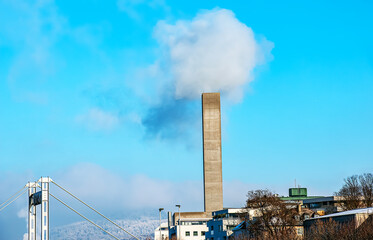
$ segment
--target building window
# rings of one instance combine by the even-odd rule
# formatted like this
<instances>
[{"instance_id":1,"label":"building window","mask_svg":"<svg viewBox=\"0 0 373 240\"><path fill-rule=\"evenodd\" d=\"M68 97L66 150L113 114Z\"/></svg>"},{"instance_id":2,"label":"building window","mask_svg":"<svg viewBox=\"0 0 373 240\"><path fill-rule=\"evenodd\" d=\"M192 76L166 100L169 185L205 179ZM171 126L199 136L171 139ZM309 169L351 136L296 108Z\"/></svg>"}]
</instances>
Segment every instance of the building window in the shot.
<instances>
[{"instance_id":1,"label":"building window","mask_svg":"<svg viewBox=\"0 0 373 240\"><path fill-rule=\"evenodd\" d=\"M222 231L222 225L219 225L219 231Z\"/></svg>"},{"instance_id":2,"label":"building window","mask_svg":"<svg viewBox=\"0 0 373 240\"><path fill-rule=\"evenodd\" d=\"M214 230L214 227L212 226L210 226L210 230Z\"/></svg>"},{"instance_id":3,"label":"building window","mask_svg":"<svg viewBox=\"0 0 373 240\"><path fill-rule=\"evenodd\" d=\"M185 234L185 236L190 236L190 232L188 231L186 231Z\"/></svg>"},{"instance_id":4,"label":"building window","mask_svg":"<svg viewBox=\"0 0 373 240\"><path fill-rule=\"evenodd\" d=\"M237 226L235 225L227 225L226 229L227 227L227 230L231 230L235 228Z\"/></svg>"},{"instance_id":5,"label":"building window","mask_svg":"<svg viewBox=\"0 0 373 240\"><path fill-rule=\"evenodd\" d=\"M198 236L198 231L193 231L193 236Z\"/></svg>"},{"instance_id":6,"label":"building window","mask_svg":"<svg viewBox=\"0 0 373 240\"><path fill-rule=\"evenodd\" d=\"M205 236L205 231L201 231L201 236Z\"/></svg>"},{"instance_id":7,"label":"building window","mask_svg":"<svg viewBox=\"0 0 373 240\"><path fill-rule=\"evenodd\" d=\"M303 235L303 228L298 228L297 231L298 236L299 235Z\"/></svg>"}]
</instances>

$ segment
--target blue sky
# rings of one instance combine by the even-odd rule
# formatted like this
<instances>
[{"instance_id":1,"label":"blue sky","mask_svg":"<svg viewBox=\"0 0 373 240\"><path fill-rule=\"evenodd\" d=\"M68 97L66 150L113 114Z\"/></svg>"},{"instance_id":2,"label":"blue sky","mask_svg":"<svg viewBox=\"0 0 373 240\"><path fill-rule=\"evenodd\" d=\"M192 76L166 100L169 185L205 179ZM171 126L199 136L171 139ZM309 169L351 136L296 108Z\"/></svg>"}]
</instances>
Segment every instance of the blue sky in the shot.
<instances>
[{"instance_id":1,"label":"blue sky","mask_svg":"<svg viewBox=\"0 0 373 240\"><path fill-rule=\"evenodd\" d=\"M215 87L222 90L223 179L233 190L223 189L237 198L225 197L225 203L231 205L243 204L246 191L256 187L269 188L284 195L295 180L313 195L326 195L338 190L344 178L350 175L373 171L371 163L373 159L373 27L371 15L373 4L369 1L311 1L184 1L170 2L161 0L75 1L10 1L2 0L0 5L0 168L2 189L9 185L35 179L42 175L57 176L63 181L70 174L90 178L92 169L105 175L118 177L119 181L139 183L133 179L147 179L148 185L176 187L186 183L200 197L202 190L202 163L200 103L197 93ZM188 66L187 60L201 58L216 61L218 68L208 65ZM161 204L173 206L173 201L183 201L180 194L169 199L161 198L155 205L144 203L144 207L154 207ZM242 82L237 83L233 70L243 55ZM202 210L201 200L189 200L189 210ZM205 40L207 45L194 45L188 33ZM192 76L198 83L186 91L189 81L186 76ZM207 88L199 76L211 76L210 84ZM211 28L198 28L198 19L207 22ZM235 52L238 58L230 60L230 52ZM80 182L70 182L69 188L76 187ZM185 44L181 51L174 42ZM258 55L250 56L252 50Z\"/></svg>"}]
</instances>

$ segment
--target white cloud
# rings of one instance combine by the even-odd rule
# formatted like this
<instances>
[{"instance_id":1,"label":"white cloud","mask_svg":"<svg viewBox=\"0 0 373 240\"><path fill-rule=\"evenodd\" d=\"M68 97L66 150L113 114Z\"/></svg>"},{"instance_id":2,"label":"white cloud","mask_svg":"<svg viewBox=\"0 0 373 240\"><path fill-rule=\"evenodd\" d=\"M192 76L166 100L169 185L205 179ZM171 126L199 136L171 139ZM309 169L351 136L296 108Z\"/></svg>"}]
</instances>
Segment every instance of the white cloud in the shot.
<instances>
[{"instance_id":1,"label":"white cloud","mask_svg":"<svg viewBox=\"0 0 373 240\"><path fill-rule=\"evenodd\" d=\"M170 24L164 21L160 21L155 28L155 36L161 45L163 50L162 54L165 70L168 71L172 80L170 84L174 85L174 98L179 99L183 98L190 99L199 98L202 92L221 92L227 95L233 99L238 100L242 97L244 88L246 84L253 80L253 71L256 66L265 62L274 44L264 39L260 42L256 39L253 30L237 19L232 11L224 9L213 9L215 10L201 12L192 21L180 20L174 24Z\"/></svg>"},{"instance_id":2,"label":"white cloud","mask_svg":"<svg viewBox=\"0 0 373 240\"><path fill-rule=\"evenodd\" d=\"M67 170L59 173L53 178L54 180L78 195L81 199L91 199L95 206L106 209L108 208L117 209L118 211L157 208L160 206L166 206L173 207L175 203L183 203L184 207L191 209L201 207L196 210L202 210L203 205L202 188L202 182L188 181L177 183L165 180L150 178L144 175L121 176L105 169L97 165L88 163L83 163L74 166ZM110 202L110 207L106 204Z\"/></svg>"},{"instance_id":3,"label":"white cloud","mask_svg":"<svg viewBox=\"0 0 373 240\"><path fill-rule=\"evenodd\" d=\"M89 129L98 131L99 130L111 130L115 128L119 125L120 121L118 116L112 113L104 111L98 108L92 108L83 114L77 116L76 118L76 122L85 126Z\"/></svg>"},{"instance_id":4,"label":"white cloud","mask_svg":"<svg viewBox=\"0 0 373 240\"><path fill-rule=\"evenodd\" d=\"M27 209L27 207L21 209L17 212L17 216L20 218L23 218L27 220L28 215L26 214L28 214Z\"/></svg>"}]
</instances>

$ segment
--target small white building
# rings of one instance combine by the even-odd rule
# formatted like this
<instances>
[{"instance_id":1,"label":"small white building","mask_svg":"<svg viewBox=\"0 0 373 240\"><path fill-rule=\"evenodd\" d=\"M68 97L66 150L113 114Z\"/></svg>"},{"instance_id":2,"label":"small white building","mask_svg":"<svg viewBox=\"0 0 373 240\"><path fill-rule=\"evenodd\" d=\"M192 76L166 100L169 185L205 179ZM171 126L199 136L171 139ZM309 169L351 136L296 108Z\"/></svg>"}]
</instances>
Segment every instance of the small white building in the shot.
<instances>
[{"instance_id":1,"label":"small white building","mask_svg":"<svg viewBox=\"0 0 373 240\"><path fill-rule=\"evenodd\" d=\"M161 226L156 228L154 232L154 240L168 240L169 238L168 223L166 222L162 223L161 222Z\"/></svg>"},{"instance_id":2,"label":"small white building","mask_svg":"<svg viewBox=\"0 0 373 240\"><path fill-rule=\"evenodd\" d=\"M184 212L180 214L180 221L178 213L175 213L170 225L169 234L169 239L180 240L205 240L205 234L208 230L207 223L211 218L206 213L202 212Z\"/></svg>"},{"instance_id":3,"label":"small white building","mask_svg":"<svg viewBox=\"0 0 373 240\"><path fill-rule=\"evenodd\" d=\"M205 240L205 234L207 230L208 232L207 222L209 219L204 218L196 219L198 218L195 218L191 219L181 219L180 224L181 225L176 225L175 228L176 236L180 235L179 240Z\"/></svg>"}]
</instances>

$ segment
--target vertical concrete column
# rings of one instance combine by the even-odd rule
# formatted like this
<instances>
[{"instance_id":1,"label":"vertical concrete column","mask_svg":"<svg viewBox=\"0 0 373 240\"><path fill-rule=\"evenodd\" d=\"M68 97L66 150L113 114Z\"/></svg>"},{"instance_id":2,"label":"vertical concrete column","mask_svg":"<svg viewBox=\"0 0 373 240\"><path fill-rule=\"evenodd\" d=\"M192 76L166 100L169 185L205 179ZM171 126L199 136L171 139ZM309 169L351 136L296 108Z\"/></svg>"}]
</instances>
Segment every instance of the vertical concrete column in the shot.
<instances>
[{"instance_id":1,"label":"vertical concrete column","mask_svg":"<svg viewBox=\"0 0 373 240\"><path fill-rule=\"evenodd\" d=\"M221 139L221 121L220 98L220 93L202 93L202 115L203 137L203 158L204 180L204 211L208 213L214 211L223 209L223 198L222 175L222 162Z\"/></svg>"},{"instance_id":2,"label":"vertical concrete column","mask_svg":"<svg viewBox=\"0 0 373 240\"><path fill-rule=\"evenodd\" d=\"M28 185L29 207L28 205L28 240L36 240L36 206L32 204L32 202L31 198L34 193L36 193L36 183L34 182L29 182Z\"/></svg>"},{"instance_id":3,"label":"vertical concrete column","mask_svg":"<svg viewBox=\"0 0 373 240\"><path fill-rule=\"evenodd\" d=\"M49 188L50 178L48 177L42 177L40 182L41 182L42 195L41 208L41 240L49 240Z\"/></svg>"}]
</instances>

